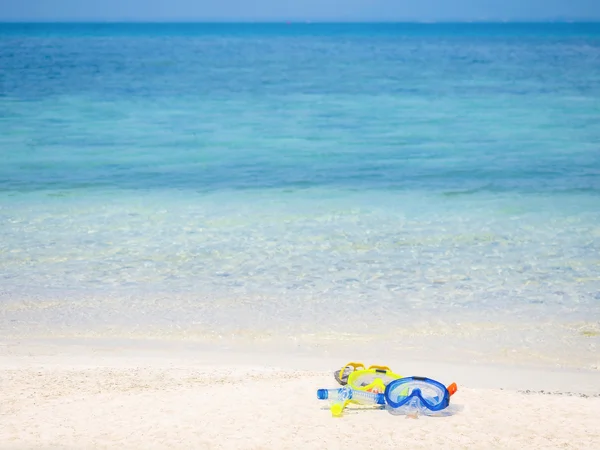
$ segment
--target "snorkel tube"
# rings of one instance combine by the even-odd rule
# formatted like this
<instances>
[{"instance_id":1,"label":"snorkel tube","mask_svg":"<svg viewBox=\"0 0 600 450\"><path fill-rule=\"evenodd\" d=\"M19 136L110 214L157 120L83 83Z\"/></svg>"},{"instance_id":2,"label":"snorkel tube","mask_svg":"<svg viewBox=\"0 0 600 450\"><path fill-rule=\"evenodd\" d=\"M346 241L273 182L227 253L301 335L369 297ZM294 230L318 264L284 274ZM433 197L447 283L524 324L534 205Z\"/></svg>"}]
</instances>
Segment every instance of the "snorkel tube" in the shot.
<instances>
[{"instance_id":1,"label":"snorkel tube","mask_svg":"<svg viewBox=\"0 0 600 450\"><path fill-rule=\"evenodd\" d=\"M317 389L317 398L320 400L329 400L330 404L330 409L333 417L338 417L342 415L344 409L349 403L353 403L363 405L385 405L385 396L381 393L374 393L366 391L362 391L354 389L348 386L343 386L345 387L334 389Z\"/></svg>"}]
</instances>

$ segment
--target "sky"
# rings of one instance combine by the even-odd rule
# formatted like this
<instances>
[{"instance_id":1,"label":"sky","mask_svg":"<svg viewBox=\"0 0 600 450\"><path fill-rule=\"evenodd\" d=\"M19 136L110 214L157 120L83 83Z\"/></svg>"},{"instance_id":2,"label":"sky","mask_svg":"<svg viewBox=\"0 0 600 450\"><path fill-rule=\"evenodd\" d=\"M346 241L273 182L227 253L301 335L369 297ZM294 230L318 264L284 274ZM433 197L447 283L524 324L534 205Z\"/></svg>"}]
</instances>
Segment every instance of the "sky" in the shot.
<instances>
[{"instance_id":1,"label":"sky","mask_svg":"<svg viewBox=\"0 0 600 450\"><path fill-rule=\"evenodd\" d=\"M237 21L267 21L300 20L331 21L439 21L488 20L492 21L515 20L600 20L600 0L0 0L0 21L78 21L86 20L109 21L212 21L216 20Z\"/></svg>"}]
</instances>

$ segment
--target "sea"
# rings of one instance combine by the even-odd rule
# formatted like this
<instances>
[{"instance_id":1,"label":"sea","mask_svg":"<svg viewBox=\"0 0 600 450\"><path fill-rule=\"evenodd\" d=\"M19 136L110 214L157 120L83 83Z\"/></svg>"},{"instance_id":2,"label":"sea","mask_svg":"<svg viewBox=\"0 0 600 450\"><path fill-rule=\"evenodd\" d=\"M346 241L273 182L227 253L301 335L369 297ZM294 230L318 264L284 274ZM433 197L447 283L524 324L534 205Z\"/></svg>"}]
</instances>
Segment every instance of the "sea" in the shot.
<instances>
[{"instance_id":1,"label":"sea","mask_svg":"<svg viewBox=\"0 0 600 450\"><path fill-rule=\"evenodd\" d=\"M273 349L335 356L339 350L474 362L525 364L600 370L600 23L296 23L0 23L0 339L103 339L183 342L216 348Z\"/></svg>"}]
</instances>

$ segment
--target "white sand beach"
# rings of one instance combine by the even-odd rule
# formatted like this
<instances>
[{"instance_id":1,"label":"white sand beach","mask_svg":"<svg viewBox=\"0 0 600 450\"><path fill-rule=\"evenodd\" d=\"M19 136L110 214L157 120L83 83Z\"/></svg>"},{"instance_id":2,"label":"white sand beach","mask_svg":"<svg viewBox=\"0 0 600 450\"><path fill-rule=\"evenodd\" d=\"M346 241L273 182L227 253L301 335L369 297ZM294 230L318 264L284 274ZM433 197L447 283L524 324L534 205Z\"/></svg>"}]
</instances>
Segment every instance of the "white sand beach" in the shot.
<instances>
[{"instance_id":1,"label":"white sand beach","mask_svg":"<svg viewBox=\"0 0 600 450\"><path fill-rule=\"evenodd\" d=\"M593 449L600 445L600 372L561 372L513 367L456 366L414 361L363 361L368 364L385 362L401 374L430 376L446 383L457 382L459 389L451 401L451 415L444 417L420 417L416 419L393 415L383 410L347 409L342 418L332 418L326 403L316 399L316 389L337 387L331 372L348 361L340 359L314 359L291 356L213 352L208 350L172 349L149 350L137 348L64 345L5 341L0 344L0 449L69 449L92 448L144 449L157 448L231 449L368 448L511 448L544 449L554 448Z\"/></svg>"}]
</instances>

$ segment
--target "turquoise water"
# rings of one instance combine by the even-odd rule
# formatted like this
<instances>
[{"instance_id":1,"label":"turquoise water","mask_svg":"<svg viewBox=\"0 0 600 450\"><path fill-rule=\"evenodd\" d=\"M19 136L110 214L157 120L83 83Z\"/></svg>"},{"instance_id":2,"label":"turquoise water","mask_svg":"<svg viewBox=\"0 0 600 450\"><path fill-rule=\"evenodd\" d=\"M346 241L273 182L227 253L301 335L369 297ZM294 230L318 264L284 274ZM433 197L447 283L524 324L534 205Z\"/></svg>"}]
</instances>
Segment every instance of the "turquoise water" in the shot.
<instances>
[{"instance_id":1,"label":"turquoise water","mask_svg":"<svg viewBox=\"0 0 600 450\"><path fill-rule=\"evenodd\" d=\"M104 336L290 343L302 347L397 341L419 351L445 346L477 358L514 359L591 368L600 368L600 30L599 24L363 24L256 24L0 24L0 334L7 336Z\"/></svg>"}]
</instances>

